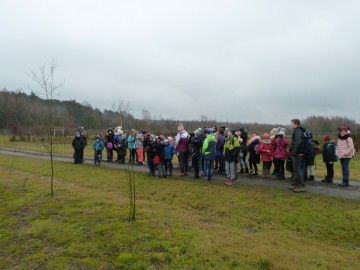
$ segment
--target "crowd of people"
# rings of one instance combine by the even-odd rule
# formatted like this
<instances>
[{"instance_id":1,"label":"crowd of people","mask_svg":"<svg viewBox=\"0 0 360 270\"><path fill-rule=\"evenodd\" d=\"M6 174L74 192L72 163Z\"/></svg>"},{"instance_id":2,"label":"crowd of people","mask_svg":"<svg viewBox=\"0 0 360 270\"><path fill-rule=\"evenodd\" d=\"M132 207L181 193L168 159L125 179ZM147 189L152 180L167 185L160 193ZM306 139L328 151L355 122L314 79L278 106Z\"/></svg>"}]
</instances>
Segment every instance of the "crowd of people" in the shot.
<instances>
[{"instance_id":1,"label":"crowd of people","mask_svg":"<svg viewBox=\"0 0 360 270\"><path fill-rule=\"evenodd\" d=\"M292 119L290 126L292 133L290 141L286 136L284 127L273 128L269 133L260 135L255 133L249 134L245 128L233 129L224 126L199 128L191 132L187 132L181 122L178 126L177 135L173 138L154 134L149 131L137 131L133 129L128 133L124 133L121 127L109 128L104 136L100 133L96 135L96 140L93 144L95 165L100 165L102 160L102 151L106 149L106 161L125 164L126 158L130 164L144 165L146 160L150 176L159 177L173 176L173 156L177 157L181 177L186 176L191 172L194 179L202 177L207 181L211 180L214 173L226 176L225 184L230 186L235 184L240 174L247 174L251 176L256 176L260 174L258 165L262 163L262 177L266 179L273 175L280 180L284 180L286 170L290 173L291 184L289 188L295 192L306 192L305 181L314 181L315 156L321 153L326 167L326 175L321 182L332 183L334 175L334 162L340 160L342 170L343 180L339 185L343 187L349 186L349 165L351 158L356 154L349 126L342 126L338 128L337 142L331 139L330 135L323 136L323 143L321 148L319 142L312 137L301 124L299 119ZM76 133L72 143L74 150L74 163L79 164L83 162L83 152L87 144L85 128L81 127Z\"/></svg>"}]
</instances>

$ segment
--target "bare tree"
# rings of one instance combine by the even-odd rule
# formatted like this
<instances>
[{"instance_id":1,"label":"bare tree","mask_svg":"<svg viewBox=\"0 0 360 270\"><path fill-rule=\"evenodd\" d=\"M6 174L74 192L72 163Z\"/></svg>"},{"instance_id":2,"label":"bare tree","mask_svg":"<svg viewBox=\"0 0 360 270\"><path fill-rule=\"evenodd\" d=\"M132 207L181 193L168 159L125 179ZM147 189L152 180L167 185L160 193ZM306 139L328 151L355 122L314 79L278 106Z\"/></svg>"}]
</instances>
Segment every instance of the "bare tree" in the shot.
<instances>
[{"instance_id":1,"label":"bare tree","mask_svg":"<svg viewBox=\"0 0 360 270\"><path fill-rule=\"evenodd\" d=\"M50 141L43 141L43 144L50 156L51 172L51 195L53 198L53 183L54 175L53 152L53 136L52 138L53 130L54 104L54 97L55 91L59 88L64 84L56 84L54 79L54 75L57 64L53 61L47 65L45 64L41 67L40 67L38 72L31 71L30 75L29 75L32 80L36 83L38 91L37 90L38 94L44 96L47 103L47 110L48 116L47 114L48 119L47 124L48 125L46 134ZM36 93L35 91L32 92Z\"/></svg>"},{"instance_id":2,"label":"bare tree","mask_svg":"<svg viewBox=\"0 0 360 270\"><path fill-rule=\"evenodd\" d=\"M118 105L117 112L119 113L120 119L120 125L121 125L123 129L125 129L127 124L127 117L130 113L131 109L131 103L128 101L120 101Z\"/></svg>"}]
</instances>

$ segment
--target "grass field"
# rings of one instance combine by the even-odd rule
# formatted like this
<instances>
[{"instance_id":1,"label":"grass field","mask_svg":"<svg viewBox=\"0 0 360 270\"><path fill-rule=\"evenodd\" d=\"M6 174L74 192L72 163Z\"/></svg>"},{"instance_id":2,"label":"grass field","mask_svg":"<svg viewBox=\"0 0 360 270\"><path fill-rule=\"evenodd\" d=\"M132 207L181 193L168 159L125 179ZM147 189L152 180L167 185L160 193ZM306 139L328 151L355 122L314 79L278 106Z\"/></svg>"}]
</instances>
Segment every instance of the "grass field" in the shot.
<instances>
[{"instance_id":1,"label":"grass field","mask_svg":"<svg viewBox=\"0 0 360 270\"><path fill-rule=\"evenodd\" d=\"M45 161L0 155L0 210L0 269L360 269L360 202L317 195L308 193L296 194L268 187L249 187L245 186L227 187L220 183L208 183L177 178L155 179L140 173L136 173L136 222L128 222L129 207L127 171L88 165L75 166L69 163L55 162L54 198L50 197L49 162Z\"/></svg>"}]
</instances>

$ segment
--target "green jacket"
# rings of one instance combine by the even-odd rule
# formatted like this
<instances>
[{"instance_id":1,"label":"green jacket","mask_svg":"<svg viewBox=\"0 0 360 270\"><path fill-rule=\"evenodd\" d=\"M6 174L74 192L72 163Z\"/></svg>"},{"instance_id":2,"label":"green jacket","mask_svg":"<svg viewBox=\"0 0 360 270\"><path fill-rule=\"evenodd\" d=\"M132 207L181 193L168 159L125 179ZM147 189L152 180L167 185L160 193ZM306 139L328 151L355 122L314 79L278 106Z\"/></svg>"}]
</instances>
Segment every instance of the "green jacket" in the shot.
<instances>
[{"instance_id":1,"label":"green jacket","mask_svg":"<svg viewBox=\"0 0 360 270\"><path fill-rule=\"evenodd\" d=\"M214 135L212 134L207 134L207 136L203 143L202 152L204 155L204 159L209 160L213 160L215 159L216 145L216 140Z\"/></svg>"}]
</instances>

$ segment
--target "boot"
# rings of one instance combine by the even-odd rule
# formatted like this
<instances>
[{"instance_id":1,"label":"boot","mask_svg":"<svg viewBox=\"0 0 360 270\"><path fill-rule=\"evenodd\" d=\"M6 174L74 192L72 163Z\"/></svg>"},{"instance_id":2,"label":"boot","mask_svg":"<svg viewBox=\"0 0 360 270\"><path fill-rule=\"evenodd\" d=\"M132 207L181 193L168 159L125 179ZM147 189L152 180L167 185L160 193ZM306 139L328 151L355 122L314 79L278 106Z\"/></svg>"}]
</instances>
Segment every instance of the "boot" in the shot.
<instances>
[{"instance_id":1,"label":"boot","mask_svg":"<svg viewBox=\"0 0 360 270\"><path fill-rule=\"evenodd\" d=\"M277 176L278 179L281 180L285 180L285 175L283 173L279 173Z\"/></svg>"},{"instance_id":2,"label":"boot","mask_svg":"<svg viewBox=\"0 0 360 270\"><path fill-rule=\"evenodd\" d=\"M267 178L266 175L266 169L264 169L263 168L262 173L263 178Z\"/></svg>"},{"instance_id":3,"label":"boot","mask_svg":"<svg viewBox=\"0 0 360 270\"><path fill-rule=\"evenodd\" d=\"M343 182L339 184L337 184L341 187L348 187L349 185L349 181L347 180L343 180Z\"/></svg>"},{"instance_id":4,"label":"boot","mask_svg":"<svg viewBox=\"0 0 360 270\"><path fill-rule=\"evenodd\" d=\"M310 175L309 180L310 181L314 181L315 179L313 175Z\"/></svg>"},{"instance_id":5,"label":"boot","mask_svg":"<svg viewBox=\"0 0 360 270\"><path fill-rule=\"evenodd\" d=\"M238 172L241 174L243 174L245 172L243 168Z\"/></svg>"},{"instance_id":6,"label":"boot","mask_svg":"<svg viewBox=\"0 0 360 270\"><path fill-rule=\"evenodd\" d=\"M247 167L245 170L245 174L246 172L248 175L249 171Z\"/></svg>"}]
</instances>

